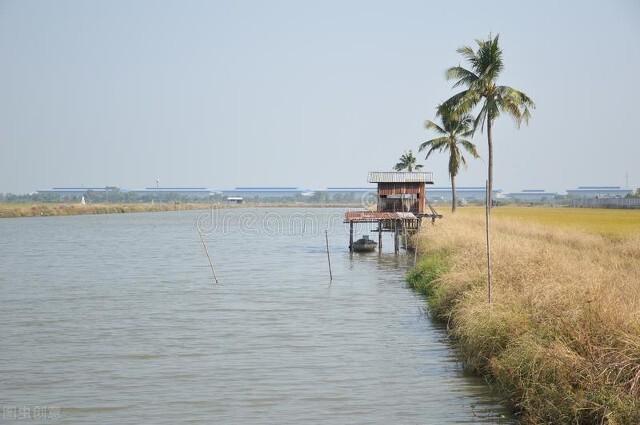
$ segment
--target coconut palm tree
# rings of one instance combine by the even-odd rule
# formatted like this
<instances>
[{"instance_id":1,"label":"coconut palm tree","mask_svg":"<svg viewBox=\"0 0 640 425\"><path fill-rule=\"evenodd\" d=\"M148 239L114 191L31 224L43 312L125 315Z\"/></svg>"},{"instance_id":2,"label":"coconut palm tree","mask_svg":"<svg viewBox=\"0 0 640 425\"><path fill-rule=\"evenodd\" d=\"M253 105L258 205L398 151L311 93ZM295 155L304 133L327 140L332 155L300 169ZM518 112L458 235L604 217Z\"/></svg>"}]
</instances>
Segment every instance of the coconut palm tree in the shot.
<instances>
[{"instance_id":1,"label":"coconut palm tree","mask_svg":"<svg viewBox=\"0 0 640 425\"><path fill-rule=\"evenodd\" d=\"M417 163L417 159L411 150L410 150L401 155L398 163L394 167L394 171L401 171L405 170L409 172L413 172L415 170L420 170L423 166Z\"/></svg>"},{"instance_id":2,"label":"coconut palm tree","mask_svg":"<svg viewBox=\"0 0 640 425\"><path fill-rule=\"evenodd\" d=\"M476 147L471 141L465 138L473 137L474 129L474 118L469 114L462 115L453 111L447 105L442 105L438 107L438 114L442 120L440 125L433 121L427 120L424 126L429 130L434 131L440 136L422 143L419 148L419 152L428 149L425 160L435 151L442 152L449 151L449 159L448 170L451 182L452 192L452 212L455 213L456 209L456 192L455 179L460 169L461 165L466 167L467 162L463 154L463 150L467 152L475 158L479 157Z\"/></svg>"},{"instance_id":3,"label":"coconut palm tree","mask_svg":"<svg viewBox=\"0 0 640 425\"><path fill-rule=\"evenodd\" d=\"M490 35L487 40L475 40L478 46L477 50L467 46L462 47L457 50L470 65L470 69L459 66L449 68L446 73L447 79L456 81L452 87L466 87L466 89L456 94L446 101L445 105L463 115L472 111L479 104L481 109L474 121L474 129L487 129L488 155L488 203L491 207L491 199L493 183L493 149L492 128L496 119L503 113L511 116L519 127L522 122L528 123L530 116L530 110L535 108L534 101L524 93L511 87L497 84L496 80L503 68L502 53L498 43L499 34L492 39Z\"/></svg>"}]
</instances>

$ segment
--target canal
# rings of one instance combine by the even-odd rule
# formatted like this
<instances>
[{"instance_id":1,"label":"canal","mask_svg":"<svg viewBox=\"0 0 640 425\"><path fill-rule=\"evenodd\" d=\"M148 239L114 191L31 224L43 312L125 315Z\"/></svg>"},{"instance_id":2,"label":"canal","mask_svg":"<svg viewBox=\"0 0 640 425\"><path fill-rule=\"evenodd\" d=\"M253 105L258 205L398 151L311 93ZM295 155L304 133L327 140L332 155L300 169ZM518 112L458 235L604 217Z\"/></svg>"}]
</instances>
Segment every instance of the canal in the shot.
<instances>
[{"instance_id":1,"label":"canal","mask_svg":"<svg viewBox=\"0 0 640 425\"><path fill-rule=\"evenodd\" d=\"M423 298L405 286L404 275L413 262L413 255L349 254L342 209L246 209L11 219L0 220L0 331L3 340L0 355L1 404L6 422L22 413L46 412L48 423L85 424L267 423L290 424L376 423L380 424L512 423L507 411L483 381L465 374L444 332L428 318ZM215 284L197 229L203 233L220 284ZM328 232L333 278L330 283L325 246L325 228ZM385 248L392 251L393 244L387 240Z\"/></svg>"}]
</instances>

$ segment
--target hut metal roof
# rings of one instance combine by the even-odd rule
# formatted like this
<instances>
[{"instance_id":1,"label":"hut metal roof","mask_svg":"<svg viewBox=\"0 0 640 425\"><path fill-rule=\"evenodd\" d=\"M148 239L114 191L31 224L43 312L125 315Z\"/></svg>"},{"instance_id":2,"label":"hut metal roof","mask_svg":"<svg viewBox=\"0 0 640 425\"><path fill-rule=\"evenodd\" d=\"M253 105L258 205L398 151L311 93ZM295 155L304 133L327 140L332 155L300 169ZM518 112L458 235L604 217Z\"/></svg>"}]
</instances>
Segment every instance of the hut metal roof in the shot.
<instances>
[{"instance_id":1,"label":"hut metal roof","mask_svg":"<svg viewBox=\"0 0 640 425\"><path fill-rule=\"evenodd\" d=\"M374 171L368 173L368 183L422 183L433 184L433 172L396 172Z\"/></svg>"}]
</instances>

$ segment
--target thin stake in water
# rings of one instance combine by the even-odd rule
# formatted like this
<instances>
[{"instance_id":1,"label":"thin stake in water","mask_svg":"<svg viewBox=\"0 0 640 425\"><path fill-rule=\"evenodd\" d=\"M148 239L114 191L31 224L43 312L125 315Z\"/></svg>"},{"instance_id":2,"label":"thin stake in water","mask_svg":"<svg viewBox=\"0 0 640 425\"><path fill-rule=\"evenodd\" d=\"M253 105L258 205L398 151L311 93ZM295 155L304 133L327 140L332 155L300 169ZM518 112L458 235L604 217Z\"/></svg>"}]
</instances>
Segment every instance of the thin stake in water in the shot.
<instances>
[{"instance_id":1,"label":"thin stake in water","mask_svg":"<svg viewBox=\"0 0 640 425\"><path fill-rule=\"evenodd\" d=\"M202 233L198 228L198 233L200 237L202 243L207 257L208 259L215 283L217 284L219 283L215 272L214 266L213 266L211 258L209 254L207 246L203 237Z\"/></svg>"},{"instance_id":2,"label":"thin stake in water","mask_svg":"<svg viewBox=\"0 0 640 425\"><path fill-rule=\"evenodd\" d=\"M329 248L328 237L328 230L325 230L326 248L328 262L330 277L330 281L332 281L332 272L331 265Z\"/></svg>"}]
</instances>

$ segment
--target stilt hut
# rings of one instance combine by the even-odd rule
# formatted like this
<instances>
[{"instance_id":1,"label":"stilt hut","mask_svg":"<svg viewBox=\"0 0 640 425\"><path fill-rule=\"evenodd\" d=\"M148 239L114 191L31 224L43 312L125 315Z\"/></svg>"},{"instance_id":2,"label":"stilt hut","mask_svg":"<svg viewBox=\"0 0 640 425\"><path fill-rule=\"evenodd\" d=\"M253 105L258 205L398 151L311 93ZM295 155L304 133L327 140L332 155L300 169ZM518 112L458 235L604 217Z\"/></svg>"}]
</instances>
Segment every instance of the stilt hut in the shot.
<instances>
[{"instance_id":1,"label":"stilt hut","mask_svg":"<svg viewBox=\"0 0 640 425\"><path fill-rule=\"evenodd\" d=\"M378 227L373 231L378 232L378 251L382 251L382 232L394 232L394 252L399 253L399 241L400 235L412 234L418 231L424 218L429 218L433 221L441 216L427 203L427 196L426 185L433 184L432 172L369 172L368 183L377 183L377 203L375 211L365 210L350 211L345 214L345 223L349 223L350 229L349 249L353 251L353 242L354 224L361 223L377 223Z\"/></svg>"}]
</instances>

